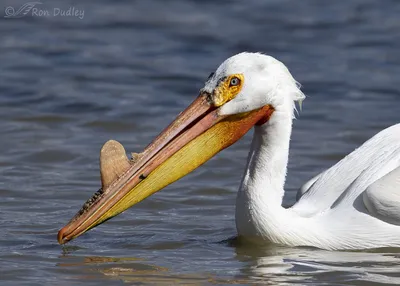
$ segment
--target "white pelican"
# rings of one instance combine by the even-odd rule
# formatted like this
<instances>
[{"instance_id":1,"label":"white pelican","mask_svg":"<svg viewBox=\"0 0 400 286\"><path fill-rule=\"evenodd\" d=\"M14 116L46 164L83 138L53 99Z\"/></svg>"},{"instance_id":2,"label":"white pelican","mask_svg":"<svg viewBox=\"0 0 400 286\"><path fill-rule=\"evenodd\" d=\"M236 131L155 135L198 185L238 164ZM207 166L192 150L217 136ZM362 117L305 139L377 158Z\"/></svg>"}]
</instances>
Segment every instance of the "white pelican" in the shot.
<instances>
[{"instance_id":1,"label":"white pelican","mask_svg":"<svg viewBox=\"0 0 400 286\"><path fill-rule=\"evenodd\" d=\"M109 141L102 148L100 158L102 188L87 202L73 219L58 232L59 243L65 243L135 204L194 170L217 153L235 142L254 126L254 134L243 178L238 192L236 204L236 223L238 235L250 241L269 242L290 246L311 246L330 250L387 247L400 247L400 123L383 130L335 165L317 176L301 188L298 201L289 209L282 206L292 124L296 102L301 103L305 96L284 64L270 56L257 53L240 53L228 59L209 77L196 100L183 112L141 153L133 155L134 159L128 160L123 146L115 141Z\"/></svg>"}]
</instances>

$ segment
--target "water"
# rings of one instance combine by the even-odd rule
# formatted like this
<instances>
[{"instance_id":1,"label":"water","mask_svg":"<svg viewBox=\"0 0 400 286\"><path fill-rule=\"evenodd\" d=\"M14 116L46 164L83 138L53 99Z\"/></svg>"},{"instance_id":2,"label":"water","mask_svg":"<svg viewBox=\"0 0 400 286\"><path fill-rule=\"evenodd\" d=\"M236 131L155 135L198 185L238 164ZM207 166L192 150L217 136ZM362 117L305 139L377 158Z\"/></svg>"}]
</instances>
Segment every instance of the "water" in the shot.
<instances>
[{"instance_id":1,"label":"water","mask_svg":"<svg viewBox=\"0 0 400 286\"><path fill-rule=\"evenodd\" d=\"M117 139L130 151L140 151L170 120L193 100L207 77L225 58L241 51L262 51L278 58L288 66L308 96L298 120L294 124L285 205L293 204L297 188L308 179L333 164L380 130L400 121L398 78L400 71L400 1L218 1L102 1L47 1L39 7L48 9L76 7L85 11L84 18L27 16L17 19L0 18L0 230L0 285L67 285L182 284L186 285L229 284L272 284L352 285L399 284L400 251L393 249L353 252L331 252L314 249L267 246L261 248L232 242L228 239L235 236L234 207L236 192L246 159L251 134L190 175L108 222L91 231L64 247L57 245L56 233L75 213L99 186L98 156L101 145L108 139ZM18 8L23 2L1 1L1 8L11 6Z\"/></svg>"}]
</instances>

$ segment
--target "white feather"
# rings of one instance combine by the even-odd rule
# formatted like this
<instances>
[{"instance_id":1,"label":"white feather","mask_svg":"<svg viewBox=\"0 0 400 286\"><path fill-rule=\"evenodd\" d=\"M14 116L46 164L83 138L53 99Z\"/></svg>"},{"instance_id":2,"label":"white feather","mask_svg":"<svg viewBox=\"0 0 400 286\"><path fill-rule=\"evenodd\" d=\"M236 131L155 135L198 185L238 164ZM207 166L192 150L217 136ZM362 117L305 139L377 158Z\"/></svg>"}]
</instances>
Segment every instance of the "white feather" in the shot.
<instances>
[{"instance_id":1,"label":"white feather","mask_svg":"<svg viewBox=\"0 0 400 286\"><path fill-rule=\"evenodd\" d=\"M214 76L206 83L205 90L212 91L220 78L239 73L244 74L244 86L236 97L221 107L221 114L235 114L253 110L268 104L273 106L275 110L268 122L261 126L256 126L246 168L237 197L236 208L236 224L239 235L253 241L267 241L292 246L313 246L325 249L353 249L400 246L400 191L399 184L400 170L400 124L385 129L332 167L317 176L302 188L301 197L293 207L286 209L281 206L283 197L289 150L289 145L296 100L300 105L305 98L298 85L284 64L273 58L259 53L241 53L226 60L217 70Z\"/></svg>"}]
</instances>

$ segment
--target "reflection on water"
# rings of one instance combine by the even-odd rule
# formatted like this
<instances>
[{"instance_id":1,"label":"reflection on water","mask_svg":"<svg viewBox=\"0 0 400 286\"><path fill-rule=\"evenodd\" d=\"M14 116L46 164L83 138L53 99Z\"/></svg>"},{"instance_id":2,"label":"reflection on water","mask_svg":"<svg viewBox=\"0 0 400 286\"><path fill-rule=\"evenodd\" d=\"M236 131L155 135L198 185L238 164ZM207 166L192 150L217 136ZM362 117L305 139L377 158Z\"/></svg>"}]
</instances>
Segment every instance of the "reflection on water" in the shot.
<instances>
[{"instance_id":1,"label":"reflection on water","mask_svg":"<svg viewBox=\"0 0 400 286\"><path fill-rule=\"evenodd\" d=\"M94 273L98 274L100 273L110 280L117 280L132 283L148 283L162 285L204 285L204 283L219 284L240 284L250 282L247 280L241 279L222 279L210 274L200 273L194 273L190 274L186 273L175 273L168 268L146 263L143 259L132 257L87 257L79 258L67 255L61 258L64 260L71 260L71 262L60 263L56 266L64 268L72 268L76 267L81 269L85 268L88 273L92 273L92 277L97 278ZM90 274L87 274L84 279L90 279Z\"/></svg>"},{"instance_id":2,"label":"reflection on water","mask_svg":"<svg viewBox=\"0 0 400 286\"><path fill-rule=\"evenodd\" d=\"M318 285L351 284L366 285L375 283L398 284L398 253L391 249L368 252L327 252L314 249L269 247L259 248L230 242L218 243L235 235L234 208L236 193L246 160L251 134L213 159L200 169L112 220L80 237L64 248L55 241L57 232L99 187L99 149L109 139L119 140L129 151L140 151L195 97L207 77L225 58L242 51L262 51L282 60L301 84L307 97L300 115L294 126L284 205L291 205L301 184L337 161L380 130L400 121L398 77L400 73L399 30L400 1L361 0L325 2L312 0L298 1L281 0L215 1L126 1L87 1L55 0L40 4L43 9L75 7L86 12L84 19L62 17L5 19L0 17L0 285L44 285L199 284L288 284L293 283ZM23 1L6 0L1 2L0 8L22 5Z\"/></svg>"},{"instance_id":3,"label":"reflection on water","mask_svg":"<svg viewBox=\"0 0 400 286\"><path fill-rule=\"evenodd\" d=\"M335 283L342 285L375 285L376 282L393 285L400 284L400 253L398 249L381 249L365 251L327 251L310 248L291 248L273 245L263 247L244 245L235 242L234 245L225 245L233 248L236 254L235 259L243 263L244 267L234 275L229 274L235 270L226 268L226 272L218 274L199 272L194 269L188 272L180 272L170 268L156 265L137 257L127 257L91 256L83 257L65 253L60 257L61 261L56 266L65 270L78 269L85 274L77 279L96 281L103 278L112 281L120 281L132 283L148 283L160 285L195 285L214 284L252 284L256 283L276 285L284 285L294 283L313 283L317 281L321 284L325 283L330 284L335 276ZM225 263L222 258L220 263Z\"/></svg>"},{"instance_id":4,"label":"reflection on water","mask_svg":"<svg viewBox=\"0 0 400 286\"><path fill-rule=\"evenodd\" d=\"M371 250L367 252L353 251L328 251L316 249L304 248L292 248L272 246L266 248L256 248L240 247L236 248L237 258L243 261L247 261L249 265L244 271L246 276L250 276L253 281L261 281L277 283L292 283L296 282L309 283L317 281L321 283L331 283L334 275L336 283L367 285L368 282L372 283L377 282L395 285L400 283L399 267L400 257L400 253L398 249L389 249Z\"/></svg>"}]
</instances>

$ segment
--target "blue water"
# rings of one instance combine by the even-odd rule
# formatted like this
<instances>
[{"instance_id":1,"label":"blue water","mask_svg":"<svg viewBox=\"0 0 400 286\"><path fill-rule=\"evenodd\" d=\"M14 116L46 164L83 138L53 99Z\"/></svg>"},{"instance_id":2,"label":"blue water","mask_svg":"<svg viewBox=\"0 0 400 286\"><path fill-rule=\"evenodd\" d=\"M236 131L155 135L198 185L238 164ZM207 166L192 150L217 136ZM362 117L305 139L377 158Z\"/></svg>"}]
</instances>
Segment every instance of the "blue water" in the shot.
<instances>
[{"instance_id":1,"label":"blue water","mask_svg":"<svg viewBox=\"0 0 400 286\"><path fill-rule=\"evenodd\" d=\"M51 12L56 8L67 10L71 7L84 11L84 17L37 16L30 14L14 19L4 18L3 10L11 5L15 11L26 2L3 0L0 7L0 285L148 285L269 284L356 285L399 284L399 250L391 249L363 252L338 252L270 246L263 248L224 242L235 235L234 210L236 192L244 167L251 134L214 158L202 168L122 214L63 247L57 244L56 233L100 186L98 160L100 147L107 139L117 139L129 150L139 152L184 108L194 99L209 74L226 58L241 51L260 51L276 57L287 65L307 96L303 109L294 125L285 200L286 205L293 203L297 189L308 179L330 166L380 130L400 121L398 77L400 73L400 1L150 1L44 1L34 7Z\"/></svg>"}]
</instances>

